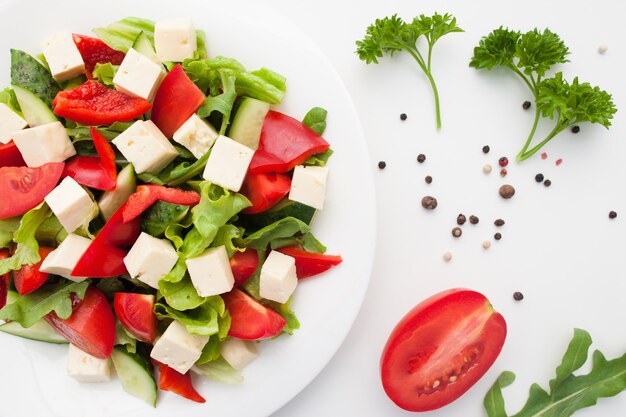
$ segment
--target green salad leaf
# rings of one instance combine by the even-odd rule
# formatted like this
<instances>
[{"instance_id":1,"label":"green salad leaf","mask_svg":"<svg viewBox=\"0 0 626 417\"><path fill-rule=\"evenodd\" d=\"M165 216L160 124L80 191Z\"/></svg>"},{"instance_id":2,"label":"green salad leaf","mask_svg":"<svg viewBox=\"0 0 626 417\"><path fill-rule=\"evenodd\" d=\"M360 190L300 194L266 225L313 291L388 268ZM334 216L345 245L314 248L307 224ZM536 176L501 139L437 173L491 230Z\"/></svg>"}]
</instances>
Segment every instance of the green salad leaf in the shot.
<instances>
[{"instance_id":1,"label":"green salad leaf","mask_svg":"<svg viewBox=\"0 0 626 417\"><path fill-rule=\"evenodd\" d=\"M6 105L13 111L22 117L23 117L23 114L16 96L14 90L9 88L5 88L4 90L0 90L0 102Z\"/></svg>"},{"instance_id":2,"label":"green salad leaf","mask_svg":"<svg viewBox=\"0 0 626 417\"><path fill-rule=\"evenodd\" d=\"M181 311L171 307L163 303L157 303L154 309L155 313L159 319L169 318L177 320L186 326L188 332L195 334L206 336L217 334L219 329L218 324L218 311L214 308L214 304L220 302L223 306L223 300L218 296L210 297L197 307Z\"/></svg>"},{"instance_id":3,"label":"green salad leaf","mask_svg":"<svg viewBox=\"0 0 626 417\"><path fill-rule=\"evenodd\" d=\"M193 366L192 370L208 379L218 382L228 384L236 384L242 382L243 378L236 369L235 369L220 356L218 359L199 365Z\"/></svg>"},{"instance_id":4,"label":"green salad leaf","mask_svg":"<svg viewBox=\"0 0 626 417\"><path fill-rule=\"evenodd\" d=\"M235 75L230 74L223 70L218 70L219 77L219 81L214 85L209 89L213 92L215 88L222 93L214 95L209 95L198 110L198 117L205 118L211 116L213 112L218 112L221 116L220 134L224 135L229 124L232 110L237 96L235 84L236 79Z\"/></svg>"},{"instance_id":5,"label":"green salad leaf","mask_svg":"<svg viewBox=\"0 0 626 417\"><path fill-rule=\"evenodd\" d=\"M297 318L295 312L291 310L291 305L293 301L293 295L287 302L283 304L273 301L262 299L261 303L271 308L280 314L285 319L287 323L283 329L283 332L292 335L296 330L300 328L300 323Z\"/></svg>"},{"instance_id":6,"label":"green salad leaf","mask_svg":"<svg viewBox=\"0 0 626 417\"><path fill-rule=\"evenodd\" d=\"M118 65L115 65L109 62L104 64L96 63L95 67L92 73L94 79L98 80L103 84L109 86L113 86L113 79L115 76L119 67Z\"/></svg>"},{"instance_id":7,"label":"green salad leaf","mask_svg":"<svg viewBox=\"0 0 626 417\"><path fill-rule=\"evenodd\" d=\"M141 226L143 231L155 237L161 237L169 227L179 224L185 219L189 211L189 206L170 203L160 200L155 203L143 214Z\"/></svg>"},{"instance_id":8,"label":"green salad leaf","mask_svg":"<svg viewBox=\"0 0 626 417\"><path fill-rule=\"evenodd\" d=\"M273 240L278 239L290 238L296 235L308 233L310 230L310 226L300 220L293 217L286 217L259 230L245 238L245 246L257 249L265 249Z\"/></svg>"}]
</instances>

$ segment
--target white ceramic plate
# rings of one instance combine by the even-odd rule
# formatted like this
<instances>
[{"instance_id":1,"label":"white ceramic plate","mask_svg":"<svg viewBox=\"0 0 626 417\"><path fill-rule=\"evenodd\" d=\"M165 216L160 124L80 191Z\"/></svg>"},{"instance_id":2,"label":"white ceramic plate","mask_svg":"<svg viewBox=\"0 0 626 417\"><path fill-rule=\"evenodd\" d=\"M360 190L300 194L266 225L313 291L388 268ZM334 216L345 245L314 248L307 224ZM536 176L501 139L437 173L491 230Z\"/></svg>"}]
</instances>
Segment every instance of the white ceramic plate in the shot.
<instances>
[{"instance_id":1,"label":"white ceramic plate","mask_svg":"<svg viewBox=\"0 0 626 417\"><path fill-rule=\"evenodd\" d=\"M358 118L345 88L329 63L313 43L290 22L259 10L202 5L198 2L188 6L186 1L177 1L175 11L192 10L196 26L206 31L209 55L234 56L250 69L266 66L284 75L288 78L288 92L279 109L299 119L313 106L322 106L329 112L326 136L336 153L331 160L327 206L315 219L313 231L328 246L331 253L341 253L345 263L325 275L302 282L297 291L294 307L301 322L301 329L293 336L259 344L260 358L243 371L244 383L232 386L197 380L197 387L207 401L205 405L196 404L169 393L161 393L156 411L122 391L119 381L106 384L81 385L65 375L66 347L28 341L0 333L2 352L0 356L0 416L133 416L142 414L160 416L182 415L243 416L267 416L290 400L318 374L339 347L356 317L368 284L374 251L375 227L374 187L366 148ZM90 35L90 28L105 25L129 15L157 19L172 16L171 2L134 1L126 3L108 0L105 4L92 3L92 11L86 11L83 3L67 1L41 2L17 0L0 1L0 14L4 23L0 27L0 86L9 85L9 48L18 48L36 54L40 52L39 43L47 36L62 29Z\"/></svg>"}]
</instances>

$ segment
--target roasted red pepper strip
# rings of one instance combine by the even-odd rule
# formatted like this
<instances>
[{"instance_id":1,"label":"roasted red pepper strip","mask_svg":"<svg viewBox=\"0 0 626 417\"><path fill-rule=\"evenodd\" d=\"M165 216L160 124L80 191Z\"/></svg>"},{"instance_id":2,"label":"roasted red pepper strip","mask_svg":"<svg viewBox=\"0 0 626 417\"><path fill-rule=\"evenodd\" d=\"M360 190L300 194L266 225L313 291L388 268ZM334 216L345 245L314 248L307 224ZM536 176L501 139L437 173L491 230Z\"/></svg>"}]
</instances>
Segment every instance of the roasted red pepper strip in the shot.
<instances>
[{"instance_id":1,"label":"roasted red pepper strip","mask_svg":"<svg viewBox=\"0 0 626 417\"><path fill-rule=\"evenodd\" d=\"M317 275L328 270L332 267L340 264L342 260L341 256L319 254L305 251L295 246L279 248L278 251L284 254L295 258L296 270L297 277L300 279Z\"/></svg>"},{"instance_id":2,"label":"roasted red pepper strip","mask_svg":"<svg viewBox=\"0 0 626 417\"><path fill-rule=\"evenodd\" d=\"M194 191L185 191L174 188L169 188L164 186L151 184L149 185L141 185L137 187L136 192L129 197L124 209L123 215L123 219L125 223L132 221L137 218L154 203L159 200L174 204L193 206L200 202L200 195Z\"/></svg>"},{"instance_id":3,"label":"roasted red pepper strip","mask_svg":"<svg viewBox=\"0 0 626 417\"><path fill-rule=\"evenodd\" d=\"M73 39L82 57L85 64L86 73L88 78L92 79L92 73L98 63L102 64L109 63L116 65L120 65L125 57L123 52L112 49L101 40L100 39L77 34L73 34Z\"/></svg>"},{"instance_id":4,"label":"roasted red pepper strip","mask_svg":"<svg viewBox=\"0 0 626 417\"><path fill-rule=\"evenodd\" d=\"M204 403L207 401L194 389L189 373L182 374L166 365L157 361L155 361L159 368L159 389L172 392L190 400L200 403Z\"/></svg>"},{"instance_id":5,"label":"roasted red pepper strip","mask_svg":"<svg viewBox=\"0 0 626 417\"><path fill-rule=\"evenodd\" d=\"M94 144L99 157L87 156L79 156L74 158L66 164L63 177L71 176L77 182L82 185L101 190L109 191L116 188L117 172L115 162L115 154L109 142L94 128L90 126L90 129Z\"/></svg>"}]
</instances>

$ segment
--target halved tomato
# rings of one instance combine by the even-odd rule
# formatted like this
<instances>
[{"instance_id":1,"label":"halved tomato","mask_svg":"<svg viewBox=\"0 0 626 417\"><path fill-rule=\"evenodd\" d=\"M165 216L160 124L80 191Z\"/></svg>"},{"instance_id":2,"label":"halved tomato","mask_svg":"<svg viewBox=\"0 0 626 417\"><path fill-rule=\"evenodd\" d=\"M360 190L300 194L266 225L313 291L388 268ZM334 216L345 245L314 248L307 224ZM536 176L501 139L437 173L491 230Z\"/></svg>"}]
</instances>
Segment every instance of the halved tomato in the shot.
<instances>
[{"instance_id":1,"label":"halved tomato","mask_svg":"<svg viewBox=\"0 0 626 417\"><path fill-rule=\"evenodd\" d=\"M235 286L239 286L245 283L249 279L256 269L259 263L259 260L257 251L253 249L248 248L243 252L236 252L230 259L230 265L235 281Z\"/></svg>"},{"instance_id":2,"label":"halved tomato","mask_svg":"<svg viewBox=\"0 0 626 417\"><path fill-rule=\"evenodd\" d=\"M231 317L231 326L228 334L233 337L248 340L256 340L274 337L281 333L286 324L286 320L279 314L275 311L268 307L264 306L242 291L235 288L230 292L222 296Z\"/></svg>"},{"instance_id":3,"label":"halved tomato","mask_svg":"<svg viewBox=\"0 0 626 417\"><path fill-rule=\"evenodd\" d=\"M273 207L288 194L291 188L291 179L287 174L271 172L273 173L262 173L258 174L248 173L242 187L241 192L253 205L245 209L241 212L248 214L254 214L263 212Z\"/></svg>"},{"instance_id":4,"label":"halved tomato","mask_svg":"<svg viewBox=\"0 0 626 417\"><path fill-rule=\"evenodd\" d=\"M114 310L117 317L123 326L134 336L141 341L149 343L154 343L157 332L157 318L153 311L155 300L155 295L132 293L125 293L119 292L114 294Z\"/></svg>"},{"instance_id":5,"label":"halved tomato","mask_svg":"<svg viewBox=\"0 0 626 417\"><path fill-rule=\"evenodd\" d=\"M0 309L2 309L6 304L9 285L10 281L11 274L10 272L0 276ZM8 258L10 255L8 249L0 249L0 260Z\"/></svg>"},{"instance_id":6,"label":"halved tomato","mask_svg":"<svg viewBox=\"0 0 626 417\"><path fill-rule=\"evenodd\" d=\"M453 289L435 295L416 306L397 324L390 336L381 356L381 377L384 390L395 404L408 411L425 411L437 409L457 399L476 383L487 371L497 358L505 341L507 330L504 318L495 311L485 296L477 292L465 289Z\"/></svg>"},{"instance_id":7,"label":"halved tomato","mask_svg":"<svg viewBox=\"0 0 626 417\"><path fill-rule=\"evenodd\" d=\"M190 400L200 403L205 403L206 401L195 389L192 384L191 378L189 372L185 374L182 374L166 365L155 360L159 369L159 389L172 392Z\"/></svg>"},{"instance_id":8,"label":"halved tomato","mask_svg":"<svg viewBox=\"0 0 626 417\"><path fill-rule=\"evenodd\" d=\"M39 249L40 260L37 264L31 265L24 265L18 270L14 271L13 276L15 288L20 295L26 295L40 288L46 281L50 274L38 270L45 259L54 249L51 248L41 247Z\"/></svg>"}]
</instances>

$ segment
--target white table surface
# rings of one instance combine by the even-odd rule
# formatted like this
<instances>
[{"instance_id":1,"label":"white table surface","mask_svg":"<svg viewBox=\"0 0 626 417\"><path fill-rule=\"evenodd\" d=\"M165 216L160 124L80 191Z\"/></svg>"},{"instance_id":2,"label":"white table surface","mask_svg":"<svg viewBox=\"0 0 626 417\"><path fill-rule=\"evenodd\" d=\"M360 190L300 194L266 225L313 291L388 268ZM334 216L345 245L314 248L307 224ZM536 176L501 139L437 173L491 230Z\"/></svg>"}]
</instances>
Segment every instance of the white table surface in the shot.
<instances>
[{"instance_id":1,"label":"white table surface","mask_svg":"<svg viewBox=\"0 0 626 417\"><path fill-rule=\"evenodd\" d=\"M626 191L624 186L626 147L626 88L624 77L626 26L622 23L626 5L616 1L461 1L328 1L257 1L253 3L285 15L310 36L334 64L354 100L365 131L375 173L378 210L377 254L368 293L358 318L342 347L320 376L275 416L394 416L409 415L389 402L381 387L378 370L380 353L393 326L414 305L436 292L455 287L467 287L483 292L506 318L510 330L502 354L484 378L463 397L448 407L424 415L453 417L484 416L482 397L502 370L513 370L519 378L504 394L511 414L520 409L532 381L547 386L576 326L590 331L596 347L612 359L626 351L625 269ZM532 112L523 112L520 104L531 97L520 80L507 73L482 74L467 66L478 39L500 25L522 30L547 26L562 36L572 51L571 63L560 66L568 77L576 75L613 93L618 109L612 130L584 125L577 137L566 131L546 148L548 159L534 158L521 165L511 164L506 181L518 190L513 200L503 201L496 193L503 181L495 171L488 177L481 172L486 162L496 167L499 156L514 158L532 124ZM376 18L396 13L405 18L436 11L454 13L466 33L446 35L434 49L433 68L442 100L443 129L436 133L431 90L415 63L403 55L367 66L356 58L354 41L361 38L367 25ZM576 416L622 416L626 411L626 394L579 412ZM466 224L462 238L455 240L449 233L459 212L478 215L482 221L476 226ZM504 237L485 252L480 244L494 235L493 219L500 217L508 222L501 230ZM418 201L427 193L438 197L439 207L433 212L425 212ZM540 171L554 182L550 189L534 183L534 175ZM519 289L527 297L521 302L514 302L511 294ZM452 251L454 259L448 265L441 260L443 252ZM426 153L427 161L421 165L415 161L418 153ZM619 218L609 221L608 210L617 210ZM483 156L481 147L489 143L492 153ZM387 169L378 171L377 161L386 160ZM606 43L608 52L601 56L596 49ZM425 185L424 175L433 175L433 184ZM408 120L401 123L399 115L407 112ZM563 165L556 167L555 158L563 158Z\"/></svg>"}]
</instances>

